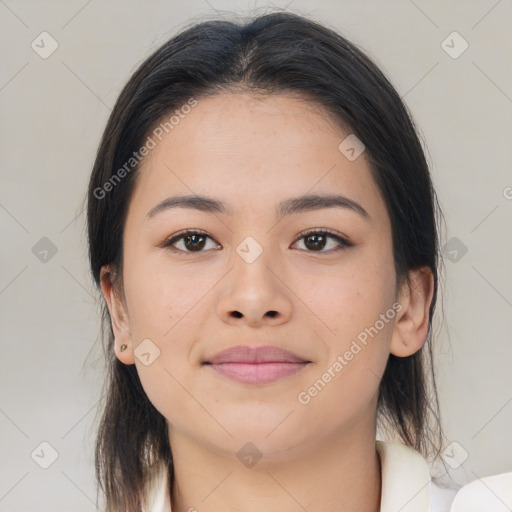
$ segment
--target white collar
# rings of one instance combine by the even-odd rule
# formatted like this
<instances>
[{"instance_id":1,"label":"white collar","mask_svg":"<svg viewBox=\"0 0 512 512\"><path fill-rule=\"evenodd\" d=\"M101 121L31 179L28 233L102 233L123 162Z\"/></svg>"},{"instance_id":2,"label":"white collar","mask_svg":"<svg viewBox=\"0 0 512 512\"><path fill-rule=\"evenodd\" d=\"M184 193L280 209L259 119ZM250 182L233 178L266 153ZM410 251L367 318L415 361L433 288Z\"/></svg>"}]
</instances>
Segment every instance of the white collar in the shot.
<instances>
[{"instance_id":1,"label":"white collar","mask_svg":"<svg viewBox=\"0 0 512 512\"><path fill-rule=\"evenodd\" d=\"M430 498L431 492L431 482L429 468L427 462L420 453L401 443L376 441L376 449L381 461L381 476L382 480L381 495L381 505L380 512L431 512Z\"/></svg>"},{"instance_id":2,"label":"white collar","mask_svg":"<svg viewBox=\"0 0 512 512\"><path fill-rule=\"evenodd\" d=\"M376 441L376 449L380 459L382 484L381 493L381 505L380 512L431 512L430 505L430 474L426 460L415 450L401 443ZM145 485L146 495L148 499L148 508L143 508L143 512L171 512L170 499L167 481L167 466L162 463L149 469Z\"/></svg>"}]
</instances>

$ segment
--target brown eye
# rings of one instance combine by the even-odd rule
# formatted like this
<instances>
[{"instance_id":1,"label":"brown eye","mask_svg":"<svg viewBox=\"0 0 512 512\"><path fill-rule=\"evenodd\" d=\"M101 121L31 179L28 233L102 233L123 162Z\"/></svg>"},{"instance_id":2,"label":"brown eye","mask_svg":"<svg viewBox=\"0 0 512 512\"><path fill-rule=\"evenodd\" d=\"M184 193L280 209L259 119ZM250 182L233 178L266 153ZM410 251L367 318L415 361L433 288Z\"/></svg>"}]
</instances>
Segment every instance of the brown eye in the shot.
<instances>
[{"instance_id":1,"label":"brown eye","mask_svg":"<svg viewBox=\"0 0 512 512\"><path fill-rule=\"evenodd\" d=\"M302 234L296 243L300 240L304 240L304 244L307 252L329 253L348 248L354 244L339 235L325 230L313 230ZM205 252L205 247L208 241L213 239L204 232L196 230L186 230L176 235L164 242L163 246L174 252L193 253ZM179 243L183 244L180 248L175 246ZM334 241L334 247L332 247L333 243L329 244L329 240ZM219 243L216 248L220 248ZM324 250L329 245L328 249Z\"/></svg>"},{"instance_id":2,"label":"brown eye","mask_svg":"<svg viewBox=\"0 0 512 512\"><path fill-rule=\"evenodd\" d=\"M193 251L199 251L203 249L207 238L203 235L194 234L183 237L183 242L185 247Z\"/></svg>"},{"instance_id":3,"label":"brown eye","mask_svg":"<svg viewBox=\"0 0 512 512\"><path fill-rule=\"evenodd\" d=\"M212 238L202 231L192 230L188 230L175 235L164 243L164 246L174 252L183 252L187 253L196 252L204 252L203 250L207 243L207 239L213 240ZM182 242L182 248L173 247L179 242Z\"/></svg>"},{"instance_id":4,"label":"brown eye","mask_svg":"<svg viewBox=\"0 0 512 512\"><path fill-rule=\"evenodd\" d=\"M316 230L301 234L301 237L296 241L304 240L304 244L308 252L334 252L354 245L344 238L329 231L323 230ZM323 250L328 244L328 239L334 240L336 243L333 249Z\"/></svg>"},{"instance_id":5,"label":"brown eye","mask_svg":"<svg viewBox=\"0 0 512 512\"><path fill-rule=\"evenodd\" d=\"M325 247L327 242L327 238L326 235L313 233L304 237L305 242L305 246L309 249L317 250L317 249L321 250Z\"/></svg>"}]
</instances>

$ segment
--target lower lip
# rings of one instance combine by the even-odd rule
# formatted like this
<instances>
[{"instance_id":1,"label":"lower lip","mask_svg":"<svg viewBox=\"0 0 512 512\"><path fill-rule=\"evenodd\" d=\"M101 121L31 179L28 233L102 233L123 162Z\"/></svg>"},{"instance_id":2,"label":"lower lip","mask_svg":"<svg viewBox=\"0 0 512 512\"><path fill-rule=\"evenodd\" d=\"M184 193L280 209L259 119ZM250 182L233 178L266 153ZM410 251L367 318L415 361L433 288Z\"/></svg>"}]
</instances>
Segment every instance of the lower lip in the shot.
<instances>
[{"instance_id":1,"label":"lower lip","mask_svg":"<svg viewBox=\"0 0 512 512\"><path fill-rule=\"evenodd\" d=\"M273 363L228 363L210 364L211 368L217 372L229 378L239 382L250 384L265 384L296 373L305 367L308 363L297 363L275 362Z\"/></svg>"}]
</instances>

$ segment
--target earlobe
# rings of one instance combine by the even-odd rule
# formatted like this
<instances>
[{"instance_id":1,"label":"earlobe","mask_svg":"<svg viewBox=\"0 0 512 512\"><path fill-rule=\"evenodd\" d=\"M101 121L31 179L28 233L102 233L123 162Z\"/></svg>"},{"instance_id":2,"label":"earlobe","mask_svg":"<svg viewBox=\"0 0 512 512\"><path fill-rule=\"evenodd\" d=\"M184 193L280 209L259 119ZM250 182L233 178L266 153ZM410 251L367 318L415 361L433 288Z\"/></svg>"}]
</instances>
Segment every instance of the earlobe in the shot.
<instances>
[{"instance_id":1,"label":"earlobe","mask_svg":"<svg viewBox=\"0 0 512 512\"><path fill-rule=\"evenodd\" d=\"M402 308L396 319L391 341L390 350L392 354L398 357L406 357L415 353L421 349L425 343L428 332L429 324L429 312L434 290L434 277L432 271L429 267L423 267L409 271L408 277L401 286L398 300L402 304Z\"/></svg>"},{"instance_id":2,"label":"earlobe","mask_svg":"<svg viewBox=\"0 0 512 512\"><path fill-rule=\"evenodd\" d=\"M114 349L116 356L123 364L127 365L134 364L134 353L132 344L124 343L120 343L115 337L114 344Z\"/></svg>"},{"instance_id":3,"label":"earlobe","mask_svg":"<svg viewBox=\"0 0 512 512\"><path fill-rule=\"evenodd\" d=\"M102 292L109 311L113 333L115 338L113 348L118 359L125 364L134 364L133 344L130 330L129 321L125 306L119 293L116 289L113 282L114 270L108 265L101 267L100 280Z\"/></svg>"}]
</instances>

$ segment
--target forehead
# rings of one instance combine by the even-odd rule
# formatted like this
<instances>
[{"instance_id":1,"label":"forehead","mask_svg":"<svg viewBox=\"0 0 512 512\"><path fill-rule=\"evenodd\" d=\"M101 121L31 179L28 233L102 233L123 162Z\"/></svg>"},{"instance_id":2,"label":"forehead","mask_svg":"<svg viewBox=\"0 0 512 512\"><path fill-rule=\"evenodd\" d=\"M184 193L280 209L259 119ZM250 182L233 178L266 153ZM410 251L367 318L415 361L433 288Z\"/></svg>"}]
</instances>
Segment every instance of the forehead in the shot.
<instances>
[{"instance_id":1,"label":"forehead","mask_svg":"<svg viewBox=\"0 0 512 512\"><path fill-rule=\"evenodd\" d=\"M276 204L289 197L313 193L339 193L365 205L365 209L382 214L383 204L363 154L352 162L340 151L339 144L351 134L320 105L296 95L259 95L248 93L223 93L197 99L197 104L175 119L173 125L168 124L159 141L153 136L156 144L141 164L135 192L132 197L133 207L145 215L159 201L175 193L214 196L233 206L235 214L250 206Z\"/></svg>"}]
</instances>

